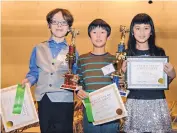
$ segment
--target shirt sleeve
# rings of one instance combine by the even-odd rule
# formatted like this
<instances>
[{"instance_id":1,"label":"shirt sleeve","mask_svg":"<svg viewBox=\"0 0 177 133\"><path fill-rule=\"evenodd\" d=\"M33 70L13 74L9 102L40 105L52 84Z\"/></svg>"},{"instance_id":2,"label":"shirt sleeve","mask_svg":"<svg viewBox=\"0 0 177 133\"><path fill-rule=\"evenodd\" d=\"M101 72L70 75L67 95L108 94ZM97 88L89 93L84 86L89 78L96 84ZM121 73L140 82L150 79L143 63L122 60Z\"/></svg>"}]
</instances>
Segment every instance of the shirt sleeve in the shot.
<instances>
[{"instance_id":1,"label":"shirt sleeve","mask_svg":"<svg viewBox=\"0 0 177 133\"><path fill-rule=\"evenodd\" d=\"M32 52L30 59L29 68L30 69L26 76L26 77L29 81L31 84L32 85L34 85L38 80L38 74L39 76L38 68L36 64L36 47L35 47Z\"/></svg>"}]
</instances>

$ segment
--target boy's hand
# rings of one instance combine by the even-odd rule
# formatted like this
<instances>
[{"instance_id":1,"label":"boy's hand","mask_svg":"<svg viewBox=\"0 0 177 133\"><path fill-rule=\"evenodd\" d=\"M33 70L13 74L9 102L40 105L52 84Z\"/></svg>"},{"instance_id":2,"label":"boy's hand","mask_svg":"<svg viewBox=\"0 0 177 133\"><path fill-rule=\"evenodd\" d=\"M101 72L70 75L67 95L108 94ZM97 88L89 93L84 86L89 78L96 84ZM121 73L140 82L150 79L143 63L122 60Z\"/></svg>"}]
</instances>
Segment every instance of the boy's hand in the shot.
<instances>
[{"instance_id":1,"label":"boy's hand","mask_svg":"<svg viewBox=\"0 0 177 133\"><path fill-rule=\"evenodd\" d=\"M164 72L171 78L169 79L174 79L176 77L176 73L174 67L171 65L173 64L167 63L164 65Z\"/></svg>"},{"instance_id":2,"label":"boy's hand","mask_svg":"<svg viewBox=\"0 0 177 133\"><path fill-rule=\"evenodd\" d=\"M28 86L31 87L31 84L27 78L25 79L23 79L21 83L21 84L23 88L27 85L26 84L30 85Z\"/></svg>"},{"instance_id":3,"label":"boy's hand","mask_svg":"<svg viewBox=\"0 0 177 133\"><path fill-rule=\"evenodd\" d=\"M88 93L82 89L81 89L77 92L77 96L81 99L83 100L88 97Z\"/></svg>"}]
</instances>

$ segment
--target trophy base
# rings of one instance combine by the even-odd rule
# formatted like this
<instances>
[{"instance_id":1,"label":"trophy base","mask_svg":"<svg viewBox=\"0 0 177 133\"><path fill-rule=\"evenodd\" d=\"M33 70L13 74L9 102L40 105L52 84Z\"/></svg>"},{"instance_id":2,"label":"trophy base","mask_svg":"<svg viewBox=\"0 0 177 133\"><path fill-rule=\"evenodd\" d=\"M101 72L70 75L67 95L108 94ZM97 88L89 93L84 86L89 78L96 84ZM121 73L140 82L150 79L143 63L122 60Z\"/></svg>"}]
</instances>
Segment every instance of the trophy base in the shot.
<instances>
[{"instance_id":1,"label":"trophy base","mask_svg":"<svg viewBox=\"0 0 177 133\"><path fill-rule=\"evenodd\" d=\"M70 85L64 84L59 88L69 90L73 91L76 90L77 86L75 85Z\"/></svg>"}]
</instances>

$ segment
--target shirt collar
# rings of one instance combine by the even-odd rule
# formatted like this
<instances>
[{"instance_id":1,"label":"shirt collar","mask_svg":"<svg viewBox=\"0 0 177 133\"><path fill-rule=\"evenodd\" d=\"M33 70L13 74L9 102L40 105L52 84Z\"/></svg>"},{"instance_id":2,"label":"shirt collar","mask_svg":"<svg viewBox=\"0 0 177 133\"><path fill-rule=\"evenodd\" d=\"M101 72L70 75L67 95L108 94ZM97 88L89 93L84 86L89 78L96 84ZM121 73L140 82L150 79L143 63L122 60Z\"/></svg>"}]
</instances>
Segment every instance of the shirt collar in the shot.
<instances>
[{"instance_id":1,"label":"shirt collar","mask_svg":"<svg viewBox=\"0 0 177 133\"><path fill-rule=\"evenodd\" d=\"M58 43L54 40L53 40L52 36L50 39L49 37L48 44L49 42L49 47L53 47L51 48L55 47L59 47L63 46L66 47L68 45L65 39L63 42L60 42Z\"/></svg>"}]
</instances>

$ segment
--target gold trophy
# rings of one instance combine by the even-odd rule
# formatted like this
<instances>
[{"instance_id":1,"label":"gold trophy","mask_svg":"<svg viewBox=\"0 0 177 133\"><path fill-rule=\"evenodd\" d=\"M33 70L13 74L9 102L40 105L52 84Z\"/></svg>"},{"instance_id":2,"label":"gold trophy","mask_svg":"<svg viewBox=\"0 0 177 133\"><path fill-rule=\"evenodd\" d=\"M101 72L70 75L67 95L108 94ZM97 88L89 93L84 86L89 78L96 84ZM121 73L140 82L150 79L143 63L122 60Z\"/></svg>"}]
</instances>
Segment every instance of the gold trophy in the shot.
<instances>
[{"instance_id":1,"label":"gold trophy","mask_svg":"<svg viewBox=\"0 0 177 133\"><path fill-rule=\"evenodd\" d=\"M76 29L71 29L72 30L70 32L72 36L71 41L71 45L70 43L68 54L66 56L66 60L68 63L68 71L64 76L64 84L60 87L63 89L75 90L77 86L77 82L79 78L78 79L78 75L75 75L72 73L72 69L73 65L76 61L76 53L75 40L77 35L79 35L79 31L75 30Z\"/></svg>"},{"instance_id":2,"label":"gold trophy","mask_svg":"<svg viewBox=\"0 0 177 133\"><path fill-rule=\"evenodd\" d=\"M123 79L123 81L125 76L124 73L121 68L122 68L123 61L127 60L126 59L125 45L124 40L125 42L125 36L127 32L128 34L129 30L125 27L127 26L122 26L121 24L120 28L121 36L121 40L119 44L118 45L118 51L116 53L116 60L113 62L114 66L115 64L116 70L113 74L112 72L113 82L117 84L117 87L120 89L118 90L123 89L125 90L126 86L127 86L125 80L122 86L120 86L119 81ZM120 96L123 96L124 95L122 91L122 95Z\"/></svg>"}]
</instances>

